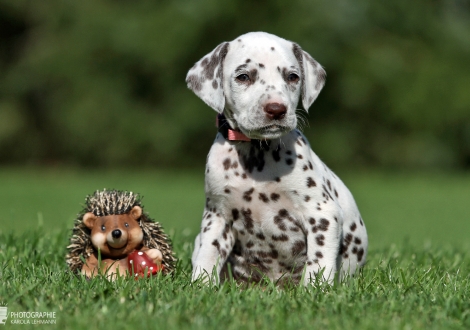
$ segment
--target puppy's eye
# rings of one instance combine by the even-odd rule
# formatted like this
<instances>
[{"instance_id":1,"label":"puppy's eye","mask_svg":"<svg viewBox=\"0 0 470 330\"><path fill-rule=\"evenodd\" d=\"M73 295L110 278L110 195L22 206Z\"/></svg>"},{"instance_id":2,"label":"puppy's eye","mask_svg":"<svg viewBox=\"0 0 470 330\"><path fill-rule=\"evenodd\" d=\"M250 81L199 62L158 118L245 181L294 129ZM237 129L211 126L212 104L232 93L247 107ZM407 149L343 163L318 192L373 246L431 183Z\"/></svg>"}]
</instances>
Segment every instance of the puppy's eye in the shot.
<instances>
[{"instance_id":1,"label":"puppy's eye","mask_svg":"<svg viewBox=\"0 0 470 330\"><path fill-rule=\"evenodd\" d=\"M292 73L288 75L287 80L290 82L296 82L300 80L298 79L300 79L298 75L294 73Z\"/></svg>"},{"instance_id":2,"label":"puppy's eye","mask_svg":"<svg viewBox=\"0 0 470 330\"><path fill-rule=\"evenodd\" d=\"M102 232L103 231L107 230L106 229L106 228L103 224L101 227Z\"/></svg>"},{"instance_id":3,"label":"puppy's eye","mask_svg":"<svg viewBox=\"0 0 470 330\"><path fill-rule=\"evenodd\" d=\"M240 81L241 82L246 82L250 80L249 76L246 74L240 74L242 75L238 75L236 78L236 80Z\"/></svg>"},{"instance_id":4,"label":"puppy's eye","mask_svg":"<svg viewBox=\"0 0 470 330\"><path fill-rule=\"evenodd\" d=\"M127 223L125 223L125 227L129 227L129 224Z\"/></svg>"}]
</instances>

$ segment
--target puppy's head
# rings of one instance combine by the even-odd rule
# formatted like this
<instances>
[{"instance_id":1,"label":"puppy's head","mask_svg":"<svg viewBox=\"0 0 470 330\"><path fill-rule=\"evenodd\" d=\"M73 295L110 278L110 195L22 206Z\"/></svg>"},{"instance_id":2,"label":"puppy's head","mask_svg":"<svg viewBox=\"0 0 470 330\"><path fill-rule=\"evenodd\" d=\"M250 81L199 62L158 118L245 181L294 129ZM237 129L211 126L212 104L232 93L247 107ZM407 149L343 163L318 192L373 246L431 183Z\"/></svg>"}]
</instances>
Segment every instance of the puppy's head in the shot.
<instances>
[{"instance_id":1,"label":"puppy's head","mask_svg":"<svg viewBox=\"0 0 470 330\"><path fill-rule=\"evenodd\" d=\"M270 34L262 32L253 32L241 36L233 41L220 44L211 52L205 56L192 67L188 73L186 81L190 89L211 107L219 113L223 112L232 128L237 129L252 139L272 139L277 138L297 127L296 107L301 96L304 109L308 109L317 97L325 82L326 73L320 65L307 53L294 43Z\"/></svg>"}]
</instances>

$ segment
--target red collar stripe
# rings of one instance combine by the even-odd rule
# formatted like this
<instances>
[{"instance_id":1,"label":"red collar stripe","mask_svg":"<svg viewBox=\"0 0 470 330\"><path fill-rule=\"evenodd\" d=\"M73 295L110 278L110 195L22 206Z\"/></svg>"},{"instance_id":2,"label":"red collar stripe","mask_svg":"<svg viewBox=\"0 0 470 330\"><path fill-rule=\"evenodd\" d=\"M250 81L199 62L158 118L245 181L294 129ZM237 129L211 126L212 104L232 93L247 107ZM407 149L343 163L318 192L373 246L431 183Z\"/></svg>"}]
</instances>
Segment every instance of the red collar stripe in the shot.
<instances>
[{"instance_id":1,"label":"red collar stripe","mask_svg":"<svg viewBox=\"0 0 470 330\"><path fill-rule=\"evenodd\" d=\"M219 131L224 137L226 139L230 141L244 141L248 142L252 140L241 132L231 129L224 115L223 114L219 114L216 118L216 127L217 125Z\"/></svg>"}]
</instances>

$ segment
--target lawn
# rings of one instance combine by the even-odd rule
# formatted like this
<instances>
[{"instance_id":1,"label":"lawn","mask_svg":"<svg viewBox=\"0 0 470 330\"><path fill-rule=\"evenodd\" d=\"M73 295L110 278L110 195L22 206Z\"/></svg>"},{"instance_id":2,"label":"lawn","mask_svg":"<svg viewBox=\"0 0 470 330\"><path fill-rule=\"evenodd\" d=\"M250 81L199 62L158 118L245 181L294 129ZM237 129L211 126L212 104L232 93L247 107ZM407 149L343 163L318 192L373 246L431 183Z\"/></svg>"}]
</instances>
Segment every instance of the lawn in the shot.
<instances>
[{"instance_id":1,"label":"lawn","mask_svg":"<svg viewBox=\"0 0 470 330\"><path fill-rule=\"evenodd\" d=\"M98 171L2 168L0 172L0 268L0 307L7 305L9 312L55 312L54 325L44 325L30 323L21 328L102 329L160 328L165 329L307 329L321 327L331 329L470 329L470 202L470 174L452 173L337 172L353 192L367 226L370 238L368 263L363 272L347 283L333 287L317 286L279 289L269 284L241 290L232 283L209 287L190 284L189 278L192 241L198 230L204 201L203 186L203 171L188 172L172 171ZM137 191L144 196L143 203L150 216L161 223L174 240L174 248L180 260L174 278L159 277L142 281L122 280L112 283L99 279L88 281L67 273L64 257L69 231L86 195L104 187ZM15 318L10 316L5 327L13 329L20 326L10 322Z\"/></svg>"}]
</instances>

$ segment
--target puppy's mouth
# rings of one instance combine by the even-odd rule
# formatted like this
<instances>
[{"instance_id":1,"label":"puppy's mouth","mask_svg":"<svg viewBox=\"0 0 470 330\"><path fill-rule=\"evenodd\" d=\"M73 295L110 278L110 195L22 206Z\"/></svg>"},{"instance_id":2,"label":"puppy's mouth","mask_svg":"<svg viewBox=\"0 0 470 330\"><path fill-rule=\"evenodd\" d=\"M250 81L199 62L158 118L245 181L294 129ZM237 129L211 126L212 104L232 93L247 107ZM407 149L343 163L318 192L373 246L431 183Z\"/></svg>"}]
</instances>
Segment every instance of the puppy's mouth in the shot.
<instances>
[{"instance_id":1,"label":"puppy's mouth","mask_svg":"<svg viewBox=\"0 0 470 330\"><path fill-rule=\"evenodd\" d=\"M249 130L249 132L245 133L244 131L244 134L248 136L252 139L275 139L280 137L291 130L293 128L283 125L276 124L272 124Z\"/></svg>"}]
</instances>

